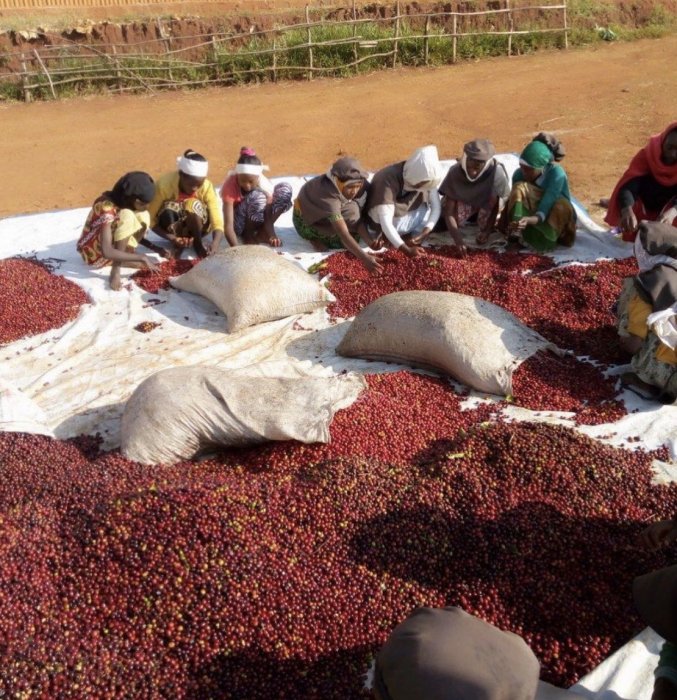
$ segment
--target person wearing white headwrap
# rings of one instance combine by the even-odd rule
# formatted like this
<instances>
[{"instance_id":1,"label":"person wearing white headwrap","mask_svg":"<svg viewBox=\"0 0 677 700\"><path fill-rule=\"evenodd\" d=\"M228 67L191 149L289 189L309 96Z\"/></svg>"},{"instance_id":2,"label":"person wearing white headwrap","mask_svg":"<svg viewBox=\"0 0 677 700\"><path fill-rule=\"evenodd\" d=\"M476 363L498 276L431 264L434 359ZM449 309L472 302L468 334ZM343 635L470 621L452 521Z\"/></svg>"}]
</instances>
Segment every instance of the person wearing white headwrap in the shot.
<instances>
[{"instance_id":1,"label":"person wearing white headwrap","mask_svg":"<svg viewBox=\"0 0 677 700\"><path fill-rule=\"evenodd\" d=\"M177 169L160 177L156 183L156 193L149 207L152 229L160 236L171 241L174 255L180 255L182 249L192 245L198 257L205 257L208 253L202 240L205 235L212 234L220 239L223 235L224 225L220 201L212 182L207 178L208 170L208 162L203 156L189 148L177 160Z\"/></svg>"},{"instance_id":2,"label":"person wearing white headwrap","mask_svg":"<svg viewBox=\"0 0 677 700\"><path fill-rule=\"evenodd\" d=\"M441 204L437 188L441 180L442 170L436 146L430 145L415 150L409 159L386 167L376 172L373 177L367 203L368 221L369 226L378 232L384 234L392 246L410 257L414 257L424 252L416 245L432 231L441 214ZM408 243L404 240L403 236L408 237Z\"/></svg>"},{"instance_id":3,"label":"person wearing white headwrap","mask_svg":"<svg viewBox=\"0 0 677 700\"><path fill-rule=\"evenodd\" d=\"M459 229L475 214L479 229L476 239L477 245L484 245L495 225L501 204L506 201L510 193L510 181L504 166L494 159L495 149L492 143L485 139L476 139L465 144L461 160L452 166L439 189L442 200L443 215L447 228L461 254L465 254L465 245Z\"/></svg>"},{"instance_id":4,"label":"person wearing white headwrap","mask_svg":"<svg viewBox=\"0 0 677 700\"><path fill-rule=\"evenodd\" d=\"M225 229L225 235L230 246L238 245L237 237L241 236L244 243L265 243L278 248L282 243L275 231L274 225L278 218L292 207L292 186L286 182L278 182L274 186L263 173L269 168L261 162L254 149L242 146L236 165L228 174L221 188L222 207ZM215 236L212 247L218 249L221 239Z\"/></svg>"}]
</instances>

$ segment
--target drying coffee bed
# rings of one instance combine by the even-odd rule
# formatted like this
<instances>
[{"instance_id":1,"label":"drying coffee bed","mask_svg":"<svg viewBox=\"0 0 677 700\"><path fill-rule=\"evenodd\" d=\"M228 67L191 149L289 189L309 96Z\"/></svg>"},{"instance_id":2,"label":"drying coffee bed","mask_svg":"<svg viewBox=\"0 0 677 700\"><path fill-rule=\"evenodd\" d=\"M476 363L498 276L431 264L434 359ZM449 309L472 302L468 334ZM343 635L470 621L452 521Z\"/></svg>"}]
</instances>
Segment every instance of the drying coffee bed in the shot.
<instances>
[{"instance_id":1,"label":"drying coffee bed","mask_svg":"<svg viewBox=\"0 0 677 700\"><path fill-rule=\"evenodd\" d=\"M329 257L320 271L321 275L330 274L329 288L338 300L328 308L333 318L354 316L365 306L379 297L392 292L404 290L448 291L480 297L512 312L523 322L563 349L609 364L624 364L627 360L618 347L613 307L619 295L623 278L637 274L635 258L600 261L594 264L556 267L550 257L512 252L470 251L466 258L458 259L453 247L444 246L437 248L427 248L427 254L410 260L394 250L380 256L385 271L377 277L369 275L356 258L344 252L336 253Z\"/></svg>"},{"instance_id":2,"label":"drying coffee bed","mask_svg":"<svg viewBox=\"0 0 677 700\"><path fill-rule=\"evenodd\" d=\"M644 523L677 511L677 487L651 484L651 461L666 454L612 448L561 426L502 422L498 402L462 412L462 400L445 380L408 372L369 376L369 389L349 408L335 415L331 445L273 444L224 452L207 461L149 468L125 460L117 453L100 454L93 437L63 443L45 437L3 433L0 439L0 691L8 697L321 698L360 698L369 661L392 629L414 606L454 604L524 636L542 662L542 678L568 686L644 626L633 612L630 589L633 576L674 559L674 552L650 554L633 545Z\"/></svg>"},{"instance_id":3,"label":"drying coffee bed","mask_svg":"<svg viewBox=\"0 0 677 700\"><path fill-rule=\"evenodd\" d=\"M81 306L89 301L87 294L77 285L61 276L54 274L47 263L32 259L20 258L0 259L0 346L20 339L57 329L77 317Z\"/></svg>"}]
</instances>

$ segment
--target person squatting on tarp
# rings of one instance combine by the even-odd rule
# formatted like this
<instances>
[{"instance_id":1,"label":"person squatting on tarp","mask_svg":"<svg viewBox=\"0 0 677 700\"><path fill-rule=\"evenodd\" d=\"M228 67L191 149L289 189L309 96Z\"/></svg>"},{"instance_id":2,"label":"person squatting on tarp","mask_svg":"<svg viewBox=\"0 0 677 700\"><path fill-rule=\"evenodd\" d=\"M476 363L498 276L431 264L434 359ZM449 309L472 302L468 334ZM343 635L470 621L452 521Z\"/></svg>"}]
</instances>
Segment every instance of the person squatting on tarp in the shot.
<instances>
[{"instance_id":1,"label":"person squatting on tarp","mask_svg":"<svg viewBox=\"0 0 677 700\"><path fill-rule=\"evenodd\" d=\"M280 182L274 186L263 173L268 170L252 148L242 147L235 167L227 175L221 189L223 216L225 227L225 235L230 246L236 246L238 235L246 244L265 243L274 247L279 247L281 242L275 231L274 224L277 219L292 207L292 186L286 182ZM223 236L223 232L216 232L212 244L212 252L217 252Z\"/></svg>"},{"instance_id":2,"label":"person squatting on tarp","mask_svg":"<svg viewBox=\"0 0 677 700\"><path fill-rule=\"evenodd\" d=\"M533 700L537 690L539 674L539 662L522 638L512 633L502 631L490 624L472 616L457 607L439 609L427 608L416 609L396 627L376 657L373 688L377 700Z\"/></svg>"},{"instance_id":3,"label":"person squatting on tarp","mask_svg":"<svg viewBox=\"0 0 677 700\"><path fill-rule=\"evenodd\" d=\"M151 176L144 172L133 171L123 175L115 184L112 190L104 192L95 200L88 215L76 247L86 264L96 269L111 265L110 282L111 289L117 290L121 289L120 267L123 262L127 267L145 267L151 270L155 270L155 264L149 256L134 251L140 244L165 257L166 251L150 242L144 237L150 223L148 207L155 193L155 184Z\"/></svg>"},{"instance_id":4,"label":"person squatting on tarp","mask_svg":"<svg viewBox=\"0 0 677 700\"><path fill-rule=\"evenodd\" d=\"M634 245L634 250L639 269L639 275L624 280L617 308L619 342L622 348L633 356L631 362L633 372L623 375L623 381L649 398L663 398L669 402L677 397L677 331L674 306L677 301L677 227L656 222L641 222Z\"/></svg>"},{"instance_id":5,"label":"person squatting on tarp","mask_svg":"<svg viewBox=\"0 0 677 700\"><path fill-rule=\"evenodd\" d=\"M193 246L195 253L200 257L204 257L208 254L203 242L203 237L211 233L216 237L222 238L224 228L222 211L218 196L212 182L207 179L208 169L208 161L200 154L188 148L177 160L178 169L160 177L156 184L156 193L149 207L151 226L156 234L172 242L172 251L174 255L180 255L183 248ZM213 245L209 249L210 254L216 252Z\"/></svg>"},{"instance_id":6,"label":"person squatting on tarp","mask_svg":"<svg viewBox=\"0 0 677 700\"><path fill-rule=\"evenodd\" d=\"M633 158L617 184L608 203L608 212L604 220L611 226L619 226L624 240L634 241L641 220L657 221L677 226L677 122L673 122L662 133L652 136L647 143Z\"/></svg>"},{"instance_id":7,"label":"person squatting on tarp","mask_svg":"<svg viewBox=\"0 0 677 700\"><path fill-rule=\"evenodd\" d=\"M442 178L442 170L436 145L429 145L415 150L408 160L390 165L376 172L372 179L367 200L368 227L378 234L384 234L392 247L412 258L425 253L419 246L422 241L433 229L441 214L441 201L437 190Z\"/></svg>"},{"instance_id":8,"label":"person squatting on tarp","mask_svg":"<svg viewBox=\"0 0 677 700\"><path fill-rule=\"evenodd\" d=\"M540 134L526 146L520 155L520 166L513 175L511 190L501 223L502 232L509 238L516 239L541 253L551 251L559 244L569 247L574 245L576 233L576 214L571 201L567 175L562 167L555 162L556 147L546 145L541 138L545 134Z\"/></svg>"},{"instance_id":9,"label":"person squatting on tarp","mask_svg":"<svg viewBox=\"0 0 677 700\"><path fill-rule=\"evenodd\" d=\"M460 230L472 217L476 217L479 230L475 239L478 245L485 245L495 226L500 207L504 204L510 193L510 182L504 166L495 159L495 148L491 141L484 139L475 139L465 144L460 161L453 165L449 170L439 189L441 198L444 222L454 241L455 245L464 256L467 251Z\"/></svg>"},{"instance_id":10,"label":"person squatting on tarp","mask_svg":"<svg viewBox=\"0 0 677 700\"><path fill-rule=\"evenodd\" d=\"M375 258L363 250L357 241L361 239L372 248L377 249L381 246L380 238L371 238L362 219L369 187L368 174L356 158L342 157L333 164L326 174L314 178L304 183L294 203L293 223L298 235L309 241L319 250L330 248L345 248L350 252L371 272L379 271L382 267Z\"/></svg>"},{"instance_id":11,"label":"person squatting on tarp","mask_svg":"<svg viewBox=\"0 0 677 700\"><path fill-rule=\"evenodd\" d=\"M644 621L648 625L665 640L661 649L657 666L654 672L654 687L652 700L677 700L677 565L673 565L636 578L633 584L633 595L636 607ZM677 519L659 521L647 527L640 536L640 544L652 550L668 545L677 539Z\"/></svg>"}]
</instances>

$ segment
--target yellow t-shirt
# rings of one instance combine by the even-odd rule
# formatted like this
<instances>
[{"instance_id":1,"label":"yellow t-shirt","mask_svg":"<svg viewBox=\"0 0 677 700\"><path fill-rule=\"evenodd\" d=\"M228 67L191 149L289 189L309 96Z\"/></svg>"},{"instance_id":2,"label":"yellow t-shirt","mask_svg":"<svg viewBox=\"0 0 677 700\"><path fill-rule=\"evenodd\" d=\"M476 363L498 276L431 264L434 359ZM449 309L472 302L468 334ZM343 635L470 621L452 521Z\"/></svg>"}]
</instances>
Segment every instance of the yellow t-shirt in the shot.
<instances>
[{"instance_id":1,"label":"yellow t-shirt","mask_svg":"<svg viewBox=\"0 0 677 700\"><path fill-rule=\"evenodd\" d=\"M174 202L179 200L179 171L174 171L161 176L156 182L155 196L149 206L149 210L152 227L156 226L158 215L166 202ZM209 232L216 230L224 230L223 214L220 200L213 185L210 180L205 179L200 188L191 197L197 199L205 204L209 217Z\"/></svg>"}]
</instances>

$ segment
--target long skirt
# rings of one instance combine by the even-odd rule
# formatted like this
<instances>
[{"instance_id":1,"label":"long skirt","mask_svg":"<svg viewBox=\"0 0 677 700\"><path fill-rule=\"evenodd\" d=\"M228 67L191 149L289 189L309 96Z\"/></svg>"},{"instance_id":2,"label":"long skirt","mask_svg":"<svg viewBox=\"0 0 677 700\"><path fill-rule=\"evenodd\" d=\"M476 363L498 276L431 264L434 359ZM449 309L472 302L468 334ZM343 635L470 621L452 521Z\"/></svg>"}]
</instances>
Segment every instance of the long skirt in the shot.
<instances>
[{"instance_id":1,"label":"long skirt","mask_svg":"<svg viewBox=\"0 0 677 700\"><path fill-rule=\"evenodd\" d=\"M538 252L548 252L554 249L558 244L569 247L574 245L576 233L576 214L570 201L564 197L560 197L555 202L546 220L538 224L527 226L522 233L523 241ZM509 221L513 222L527 216L533 216L537 212L540 201L543 195L543 190L534 184L526 182L518 182L512 188L506 208L509 217Z\"/></svg>"},{"instance_id":2,"label":"long skirt","mask_svg":"<svg viewBox=\"0 0 677 700\"><path fill-rule=\"evenodd\" d=\"M669 396L677 397L677 353L661 342L658 336L647 327L646 320L653 308L639 296L631 276L624 280L617 306L618 334L625 337L633 335L644 339L644 343L632 358L631 365L637 376L645 382L660 389Z\"/></svg>"},{"instance_id":3,"label":"long skirt","mask_svg":"<svg viewBox=\"0 0 677 700\"><path fill-rule=\"evenodd\" d=\"M293 223L298 235L307 240L315 240L332 249L339 249L344 248L344 244L328 220L317 222L311 225L304 221L298 199L294 203L293 218ZM352 201L342 206L342 217L346 224L349 231L355 240L359 240L359 234L357 230L357 226L361 218L361 212L357 202Z\"/></svg>"},{"instance_id":4,"label":"long skirt","mask_svg":"<svg viewBox=\"0 0 677 700\"><path fill-rule=\"evenodd\" d=\"M234 208L234 229L237 236L242 236L246 229L251 227L254 231L260 228L264 222L265 208L269 204L268 195L262 189L256 188L245 195L243 199ZM270 203L273 220L277 219L280 215L289 210L292 205L292 188L286 181L275 185Z\"/></svg>"}]
</instances>

